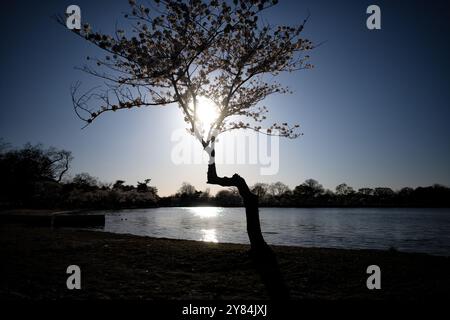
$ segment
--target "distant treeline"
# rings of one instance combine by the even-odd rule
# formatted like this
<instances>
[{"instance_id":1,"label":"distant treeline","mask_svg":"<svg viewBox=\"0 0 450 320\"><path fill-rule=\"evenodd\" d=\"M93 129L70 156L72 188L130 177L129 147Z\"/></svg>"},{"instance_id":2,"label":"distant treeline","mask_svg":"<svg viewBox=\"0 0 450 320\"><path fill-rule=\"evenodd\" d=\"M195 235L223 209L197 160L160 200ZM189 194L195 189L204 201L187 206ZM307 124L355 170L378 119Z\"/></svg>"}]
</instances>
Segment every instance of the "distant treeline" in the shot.
<instances>
[{"instance_id":1,"label":"distant treeline","mask_svg":"<svg viewBox=\"0 0 450 320\"><path fill-rule=\"evenodd\" d=\"M396 191L386 187L370 188L361 188L356 191L351 187L344 183L337 186L334 192L326 189L314 179L309 179L291 190L286 184L279 182L270 184L262 183L256 184L250 189L259 196L260 206L267 207L450 207L450 189L444 186L436 185L426 187L410 188L406 187ZM185 183L176 195L160 198L159 206L188 206L205 205L228 206L242 206L242 201L236 189L227 189L220 191L214 196L209 195L209 192L196 191L192 185Z\"/></svg>"},{"instance_id":2,"label":"distant treeline","mask_svg":"<svg viewBox=\"0 0 450 320\"><path fill-rule=\"evenodd\" d=\"M36 145L26 144L22 149L11 149L8 144L2 143L0 149L0 174L1 178L0 189L0 208L4 209L15 208L29 208L94 209L113 209L143 207L154 207L158 205L159 199L156 188L149 185L150 179L145 179L134 186L126 185L120 179L113 184L100 183L97 178L93 177L87 173L80 173L70 178L67 174L73 157L69 151L52 148L45 149L42 145Z\"/></svg>"},{"instance_id":3,"label":"distant treeline","mask_svg":"<svg viewBox=\"0 0 450 320\"><path fill-rule=\"evenodd\" d=\"M144 179L135 185L128 185L122 180L118 180L114 183L102 183L87 173L79 173L72 177L67 176L72 158L71 152L54 148L45 149L42 145L26 145L20 149L13 149L3 142L0 146L0 209L21 208L102 209L141 208L163 206L242 206L242 200L236 189L231 188L222 190L211 196L209 190L199 191L189 183L184 182L176 194L166 197L159 197L157 188L149 185L151 179ZM258 183L250 188L258 195L261 206L272 207L450 207L450 188L437 184L429 187L405 188L396 191L386 187L354 189L343 182L332 191L325 188L315 180L309 179L292 189L280 181L272 184Z\"/></svg>"}]
</instances>

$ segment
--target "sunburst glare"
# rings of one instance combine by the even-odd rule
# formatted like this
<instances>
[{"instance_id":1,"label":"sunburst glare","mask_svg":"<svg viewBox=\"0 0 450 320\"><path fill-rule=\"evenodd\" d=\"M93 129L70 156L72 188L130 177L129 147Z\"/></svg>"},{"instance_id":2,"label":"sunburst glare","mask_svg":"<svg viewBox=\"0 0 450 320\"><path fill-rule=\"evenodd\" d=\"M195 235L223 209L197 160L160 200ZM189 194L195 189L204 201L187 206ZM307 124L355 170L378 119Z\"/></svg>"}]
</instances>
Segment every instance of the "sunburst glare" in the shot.
<instances>
[{"instance_id":1,"label":"sunburst glare","mask_svg":"<svg viewBox=\"0 0 450 320\"><path fill-rule=\"evenodd\" d=\"M214 122L216 121L219 116L219 110L217 105L213 101L205 97L201 96L197 98L196 116L202 129L209 129Z\"/></svg>"}]
</instances>

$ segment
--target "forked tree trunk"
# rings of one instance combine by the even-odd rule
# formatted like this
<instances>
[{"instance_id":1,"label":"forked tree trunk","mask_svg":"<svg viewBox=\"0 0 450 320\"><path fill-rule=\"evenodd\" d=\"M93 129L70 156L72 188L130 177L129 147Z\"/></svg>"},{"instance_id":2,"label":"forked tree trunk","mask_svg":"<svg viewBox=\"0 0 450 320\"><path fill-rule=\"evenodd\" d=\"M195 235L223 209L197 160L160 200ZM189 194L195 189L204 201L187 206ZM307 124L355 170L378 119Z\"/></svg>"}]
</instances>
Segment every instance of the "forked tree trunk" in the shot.
<instances>
[{"instance_id":1,"label":"forked tree trunk","mask_svg":"<svg viewBox=\"0 0 450 320\"><path fill-rule=\"evenodd\" d=\"M214 184L227 187L236 187L244 203L246 215L247 231L251 246L250 255L260 275L262 280L266 287L269 295L272 300L283 300L289 297L288 292L280 273L277 260L274 253L264 240L261 230L259 214L258 196L251 192L245 180L240 176L235 174L231 177L218 177L215 164L214 162L208 165L207 184Z\"/></svg>"}]
</instances>

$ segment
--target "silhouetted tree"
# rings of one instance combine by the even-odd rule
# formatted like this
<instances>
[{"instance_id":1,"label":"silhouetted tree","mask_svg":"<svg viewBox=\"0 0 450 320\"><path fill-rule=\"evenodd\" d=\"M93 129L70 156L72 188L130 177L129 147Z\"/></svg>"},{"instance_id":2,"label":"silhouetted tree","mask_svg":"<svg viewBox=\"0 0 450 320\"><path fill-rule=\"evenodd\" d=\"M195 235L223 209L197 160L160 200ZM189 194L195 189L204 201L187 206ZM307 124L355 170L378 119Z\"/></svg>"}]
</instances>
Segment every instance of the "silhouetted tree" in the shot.
<instances>
[{"instance_id":1,"label":"silhouetted tree","mask_svg":"<svg viewBox=\"0 0 450 320\"><path fill-rule=\"evenodd\" d=\"M196 194L197 191L193 185L189 183L185 182L183 182L177 193L180 195L191 196L195 194Z\"/></svg>"},{"instance_id":2,"label":"silhouetted tree","mask_svg":"<svg viewBox=\"0 0 450 320\"><path fill-rule=\"evenodd\" d=\"M252 192L257 195L260 200L264 198L267 194L269 189L269 185L266 183L257 183L253 185L251 189Z\"/></svg>"},{"instance_id":3,"label":"silhouetted tree","mask_svg":"<svg viewBox=\"0 0 450 320\"><path fill-rule=\"evenodd\" d=\"M53 178L59 183L70 168L70 164L73 159L72 155L70 151L63 150L59 150L55 148L50 148L47 152L48 156L51 161L51 165L53 173Z\"/></svg>"},{"instance_id":4,"label":"silhouetted tree","mask_svg":"<svg viewBox=\"0 0 450 320\"><path fill-rule=\"evenodd\" d=\"M85 190L93 190L99 187L99 182L97 178L90 175L89 173L84 172L82 173L76 174L72 180L72 183L78 188Z\"/></svg>"},{"instance_id":5,"label":"silhouetted tree","mask_svg":"<svg viewBox=\"0 0 450 320\"><path fill-rule=\"evenodd\" d=\"M125 181L123 180L115 180L117 181L113 184L112 188L115 189L122 189L124 185Z\"/></svg>"},{"instance_id":6,"label":"silhouetted tree","mask_svg":"<svg viewBox=\"0 0 450 320\"><path fill-rule=\"evenodd\" d=\"M150 183L151 179L145 179L144 182L139 182L138 180L137 185L137 191L140 192L147 192L149 191L149 187L148 184Z\"/></svg>"},{"instance_id":7,"label":"silhouetted tree","mask_svg":"<svg viewBox=\"0 0 450 320\"><path fill-rule=\"evenodd\" d=\"M227 190L221 190L217 193L215 197L216 203L220 206L242 206L242 199L239 195L238 191L234 188L231 188Z\"/></svg>"},{"instance_id":8,"label":"silhouetted tree","mask_svg":"<svg viewBox=\"0 0 450 320\"><path fill-rule=\"evenodd\" d=\"M380 197L390 197L394 195L394 191L390 188L384 187L376 187L374 191L374 195Z\"/></svg>"},{"instance_id":9,"label":"silhouetted tree","mask_svg":"<svg viewBox=\"0 0 450 320\"><path fill-rule=\"evenodd\" d=\"M270 185L268 189L268 192L271 196L276 197L282 196L284 194L290 191L290 188L285 184L279 181L271 184Z\"/></svg>"},{"instance_id":10,"label":"silhouetted tree","mask_svg":"<svg viewBox=\"0 0 450 320\"><path fill-rule=\"evenodd\" d=\"M405 187L399 190L398 194L403 197L407 197L411 195L414 191L414 189L409 187Z\"/></svg>"},{"instance_id":11,"label":"silhouetted tree","mask_svg":"<svg viewBox=\"0 0 450 320\"><path fill-rule=\"evenodd\" d=\"M212 199L211 198L210 190L211 189L207 188L202 192L201 193L199 197L199 200L201 204L210 204Z\"/></svg>"},{"instance_id":12,"label":"silhouetted tree","mask_svg":"<svg viewBox=\"0 0 450 320\"><path fill-rule=\"evenodd\" d=\"M354 189L350 186L344 183L337 185L336 188L336 195L341 196L346 196L354 193Z\"/></svg>"},{"instance_id":13,"label":"silhouetted tree","mask_svg":"<svg viewBox=\"0 0 450 320\"><path fill-rule=\"evenodd\" d=\"M189 183L185 182L184 181L175 196L173 200L175 201L174 205L190 206L196 203L199 204L199 200L202 194L202 192L201 191L197 191L193 185Z\"/></svg>"},{"instance_id":14,"label":"silhouetted tree","mask_svg":"<svg viewBox=\"0 0 450 320\"><path fill-rule=\"evenodd\" d=\"M27 144L21 149L10 149L5 144L0 155L0 175L2 178L0 185L0 193L2 197L11 201L17 205L22 205L31 204L33 196L38 190L43 193L43 184L50 185L48 184L59 182L68 171L72 157L69 151L57 149L53 147L46 149L40 144L35 145Z\"/></svg>"},{"instance_id":15,"label":"silhouetted tree","mask_svg":"<svg viewBox=\"0 0 450 320\"><path fill-rule=\"evenodd\" d=\"M92 31L87 23L81 30L73 30L79 35L107 52L105 57L91 59L102 71L87 67L83 68L86 72L107 81L107 89L101 92L88 91L84 94L78 95L79 83L73 87L73 101L76 114L88 124L105 112L144 106L177 104L181 110L192 134L196 137L210 157L207 175L207 183L237 188L246 208L247 230L253 253L260 257L273 255L262 236L259 219L258 198L250 189L244 179L236 174L231 177L219 177L216 172L215 157L215 142L219 133L239 129L249 129L266 134L294 138L300 135L294 131L297 126L273 123L266 130L259 124L266 118L267 108L257 105L268 96L277 93L289 93L286 88L277 83L269 82L265 76L277 75L282 72L310 68L307 52L313 48L312 42L300 36L306 22L296 26L272 26L259 19L260 13L276 4L277 0L233 1L220 0L187 2L172 0L156 1L154 10L130 0L131 14L125 16L133 21L134 36L127 36L123 30L117 30L113 36ZM208 126L199 119L197 110L200 97L206 97L214 103L219 115ZM98 105L92 108L93 99ZM64 25L64 18L59 20Z\"/></svg>"},{"instance_id":16,"label":"silhouetted tree","mask_svg":"<svg viewBox=\"0 0 450 320\"><path fill-rule=\"evenodd\" d=\"M372 188L360 188L359 190L358 188L358 193L359 193L366 196L371 196L375 193L374 192Z\"/></svg>"},{"instance_id":17,"label":"silhouetted tree","mask_svg":"<svg viewBox=\"0 0 450 320\"><path fill-rule=\"evenodd\" d=\"M421 206L434 207L445 206L449 206L450 193L450 189L444 186L437 184L432 185L434 186L424 187L417 187L411 195L412 201Z\"/></svg>"},{"instance_id":18,"label":"silhouetted tree","mask_svg":"<svg viewBox=\"0 0 450 320\"><path fill-rule=\"evenodd\" d=\"M310 205L317 203L317 200L320 195L323 194L324 190L323 186L313 179L306 179L305 182L295 187L294 192L294 196L296 199L297 203L302 203Z\"/></svg>"}]
</instances>

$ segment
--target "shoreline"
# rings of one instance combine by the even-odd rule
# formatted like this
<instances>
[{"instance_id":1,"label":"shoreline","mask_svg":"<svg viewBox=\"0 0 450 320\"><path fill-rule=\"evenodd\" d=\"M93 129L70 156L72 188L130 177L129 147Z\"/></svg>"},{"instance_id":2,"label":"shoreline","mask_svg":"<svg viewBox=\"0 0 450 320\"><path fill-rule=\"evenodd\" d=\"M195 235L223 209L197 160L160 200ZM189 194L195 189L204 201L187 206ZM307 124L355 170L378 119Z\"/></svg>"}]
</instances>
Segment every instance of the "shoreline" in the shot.
<instances>
[{"instance_id":1,"label":"shoreline","mask_svg":"<svg viewBox=\"0 0 450 320\"><path fill-rule=\"evenodd\" d=\"M0 294L1 299L23 300L74 299L179 300L267 300L267 293L247 254L248 245L159 238L95 231L33 227L10 224L0 226L0 255L3 261ZM289 246L272 246L278 258L280 268L293 300L407 300L450 299L450 258L425 254L363 249L310 248ZM66 267L74 264L79 265L82 273L82 290L66 290ZM367 290L367 267L374 264L379 265L382 273L382 290Z\"/></svg>"},{"instance_id":2,"label":"shoreline","mask_svg":"<svg viewBox=\"0 0 450 320\"><path fill-rule=\"evenodd\" d=\"M65 210L57 209L53 210L43 209L19 209L0 211L0 223L18 224L30 226L47 226L59 228L74 228L87 231L109 232L101 230L105 227L105 218L108 212L116 212L132 210L144 210L157 209L159 208L142 208L140 209L95 210L78 209L76 210ZM378 246L353 246L349 247L341 246L306 246L296 243L288 243L286 242L274 244L268 243L272 246L281 246L317 249L323 248L347 250L369 250L416 254L424 254L433 256L450 257L450 252L446 251L420 250L416 250L409 248L399 248L394 245ZM176 240L201 241L203 240L184 238L171 238L164 236L154 236L149 234L126 232L112 232L110 233L121 235L131 235L159 239ZM222 244L239 244L248 245L249 242L219 242ZM169 207L171 208L191 208L193 207ZM167 209L168 207L160 207L159 209ZM214 208L229 208L227 207L211 207ZM264 231L261 233L273 233ZM299 208L289 208L293 210ZM435 210L439 208L429 208ZM312 208L316 210L321 208ZM356 208L347 208L351 210ZM415 208L419 210L424 208ZM447 208L440 208L445 210Z\"/></svg>"}]
</instances>

